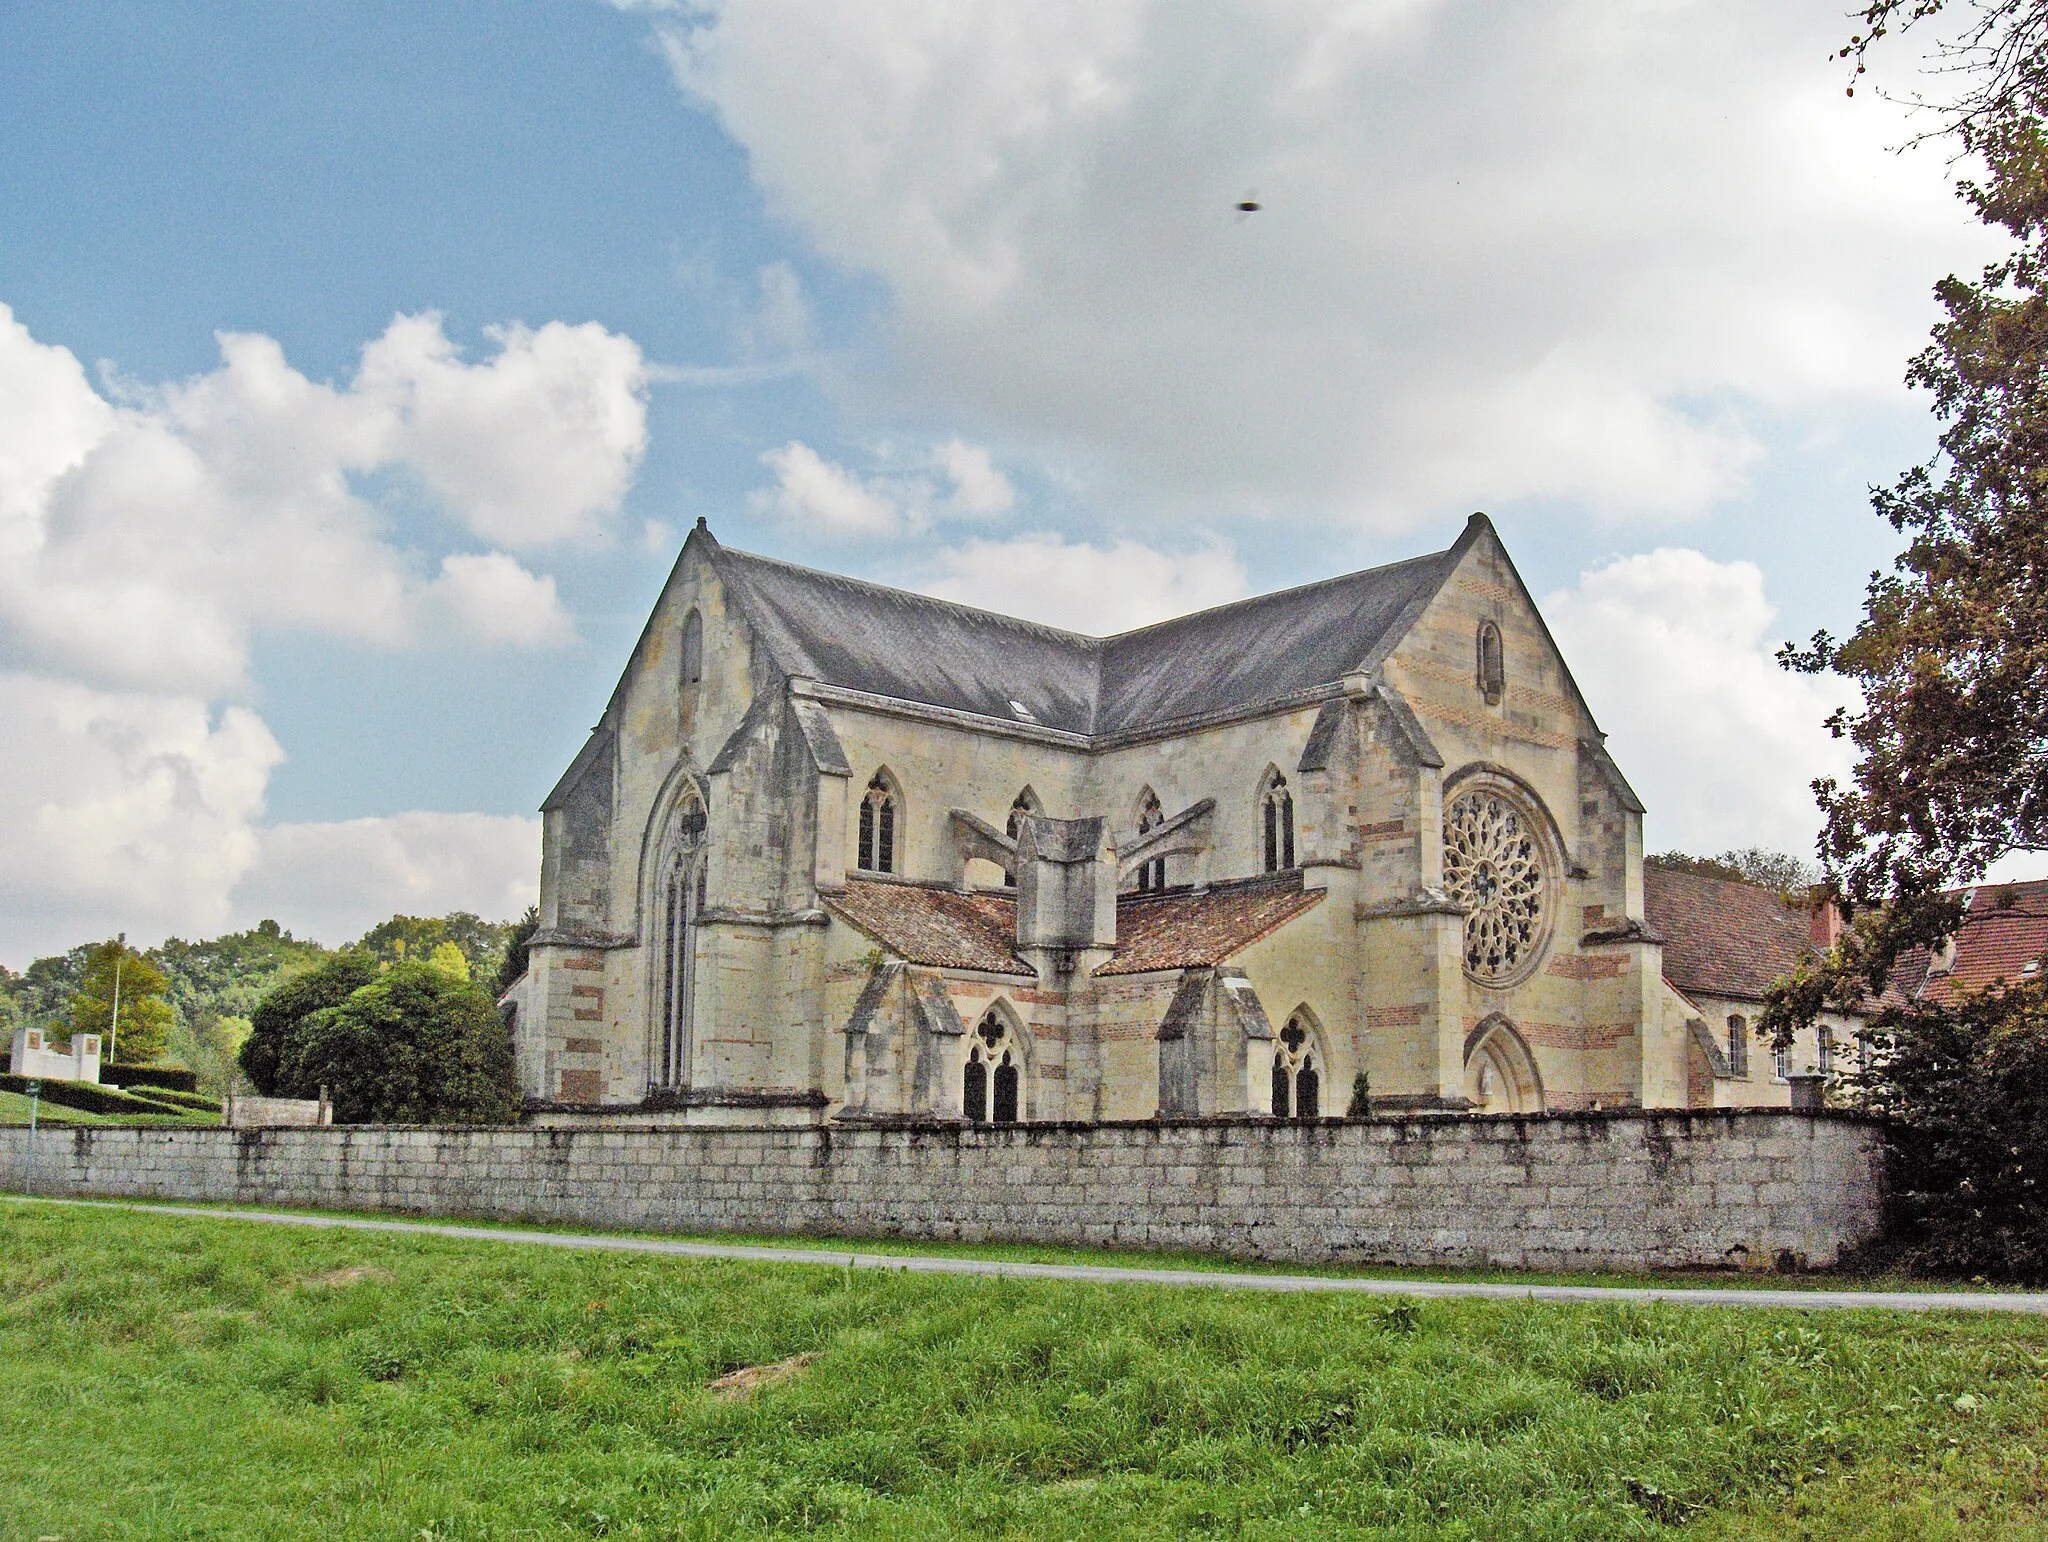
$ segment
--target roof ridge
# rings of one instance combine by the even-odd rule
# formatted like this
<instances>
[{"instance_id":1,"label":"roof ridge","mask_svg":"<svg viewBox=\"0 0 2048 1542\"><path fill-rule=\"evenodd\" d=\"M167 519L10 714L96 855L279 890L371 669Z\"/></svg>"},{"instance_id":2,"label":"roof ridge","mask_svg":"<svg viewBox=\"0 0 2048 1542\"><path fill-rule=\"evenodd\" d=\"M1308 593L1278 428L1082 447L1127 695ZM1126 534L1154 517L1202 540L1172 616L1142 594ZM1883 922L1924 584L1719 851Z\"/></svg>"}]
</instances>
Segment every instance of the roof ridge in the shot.
<instances>
[{"instance_id":1,"label":"roof ridge","mask_svg":"<svg viewBox=\"0 0 2048 1542\"><path fill-rule=\"evenodd\" d=\"M1099 652L1104 639L1016 616L850 575L836 573L783 559L722 546L719 553L726 558L778 568L832 584L890 596L1083 645L1091 652Z\"/></svg>"},{"instance_id":2,"label":"roof ridge","mask_svg":"<svg viewBox=\"0 0 2048 1542\"><path fill-rule=\"evenodd\" d=\"M1105 644L1119 642L1192 620L1217 616L1247 606L1298 596L1348 583L1364 577L1387 574L1403 568L1441 561L1455 548L1419 555L1256 594L1187 612L1115 634L1108 634L1098 640Z\"/></svg>"}]
</instances>

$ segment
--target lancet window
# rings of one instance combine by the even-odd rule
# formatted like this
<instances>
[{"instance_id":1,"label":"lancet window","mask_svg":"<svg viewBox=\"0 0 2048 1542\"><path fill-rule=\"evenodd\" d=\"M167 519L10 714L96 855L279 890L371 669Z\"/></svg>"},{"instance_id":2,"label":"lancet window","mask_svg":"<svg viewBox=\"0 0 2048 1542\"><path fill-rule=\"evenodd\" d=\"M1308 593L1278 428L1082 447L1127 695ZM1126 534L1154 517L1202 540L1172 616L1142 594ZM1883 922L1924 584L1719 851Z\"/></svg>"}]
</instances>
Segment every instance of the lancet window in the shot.
<instances>
[{"instance_id":1,"label":"lancet window","mask_svg":"<svg viewBox=\"0 0 2048 1542\"><path fill-rule=\"evenodd\" d=\"M962 1108L964 1117L971 1122L1004 1124L1019 1122L1020 1112L1021 1049L1004 1015L993 1009L983 1016L970 1038L968 1053L963 1069Z\"/></svg>"},{"instance_id":2,"label":"lancet window","mask_svg":"<svg viewBox=\"0 0 2048 1542\"><path fill-rule=\"evenodd\" d=\"M1276 771L1270 774L1261 796L1261 827L1264 870L1269 873L1292 869L1296 866L1295 849L1294 804L1285 778Z\"/></svg>"},{"instance_id":3,"label":"lancet window","mask_svg":"<svg viewBox=\"0 0 2048 1542\"><path fill-rule=\"evenodd\" d=\"M1158 857L1140 865L1137 875L1137 890L1142 893L1160 893L1166 888L1166 858ZM1148 833L1164 823L1163 809L1155 792L1148 787L1141 796L1137 816L1137 829L1140 835Z\"/></svg>"},{"instance_id":4,"label":"lancet window","mask_svg":"<svg viewBox=\"0 0 2048 1542\"><path fill-rule=\"evenodd\" d=\"M1313 1035L1304 1012L1296 1012L1288 1021L1275 1042L1271 1089L1274 1118L1312 1120L1320 1117L1320 1069Z\"/></svg>"},{"instance_id":5,"label":"lancet window","mask_svg":"<svg viewBox=\"0 0 2048 1542\"><path fill-rule=\"evenodd\" d=\"M685 701L693 700L703 676L703 624L701 614L693 609L685 619L682 631L680 654L680 686Z\"/></svg>"},{"instance_id":6,"label":"lancet window","mask_svg":"<svg viewBox=\"0 0 2048 1542\"><path fill-rule=\"evenodd\" d=\"M1504 694L1505 674L1502 636L1498 625L1489 619L1480 623L1476 636L1476 684L1488 705L1498 704Z\"/></svg>"},{"instance_id":7,"label":"lancet window","mask_svg":"<svg viewBox=\"0 0 2048 1542\"><path fill-rule=\"evenodd\" d=\"M879 771L868 785L860 805L857 862L858 869L867 872L893 874L898 872L898 844L900 812L898 799L885 776Z\"/></svg>"},{"instance_id":8,"label":"lancet window","mask_svg":"<svg viewBox=\"0 0 2048 1542\"><path fill-rule=\"evenodd\" d=\"M657 1011L659 1035L649 1081L660 1088L678 1088L688 1085L695 976L694 933L705 904L707 884L705 854L707 819L702 803L691 796L676 811L660 868L661 966Z\"/></svg>"}]
</instances>

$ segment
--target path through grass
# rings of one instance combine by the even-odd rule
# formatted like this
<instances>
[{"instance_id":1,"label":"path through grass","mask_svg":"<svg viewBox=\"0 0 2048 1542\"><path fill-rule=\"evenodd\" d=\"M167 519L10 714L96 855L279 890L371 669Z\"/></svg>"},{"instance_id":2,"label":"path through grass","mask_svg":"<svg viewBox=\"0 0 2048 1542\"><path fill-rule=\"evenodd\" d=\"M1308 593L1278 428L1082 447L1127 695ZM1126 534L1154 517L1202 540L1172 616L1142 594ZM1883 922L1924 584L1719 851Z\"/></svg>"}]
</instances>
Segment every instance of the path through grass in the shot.
<instances>
[{"instance_id":1,"label":"path through grass","mask_svg":"<svg viewBox=\"0 0 2048 1542\"><path fill-rule=\"evenodd\" d=\"M0 1211L0 1536L120 1538L723 1536L814 1531L873 1536L1624 1537L2038 1537L2048 1531L2048 1325L2007 1319L1297 1298L682 1261L23 1205ZM795 1363L736 1399L707 1385L739 1368Z\"/></svg>"}]
</instances>

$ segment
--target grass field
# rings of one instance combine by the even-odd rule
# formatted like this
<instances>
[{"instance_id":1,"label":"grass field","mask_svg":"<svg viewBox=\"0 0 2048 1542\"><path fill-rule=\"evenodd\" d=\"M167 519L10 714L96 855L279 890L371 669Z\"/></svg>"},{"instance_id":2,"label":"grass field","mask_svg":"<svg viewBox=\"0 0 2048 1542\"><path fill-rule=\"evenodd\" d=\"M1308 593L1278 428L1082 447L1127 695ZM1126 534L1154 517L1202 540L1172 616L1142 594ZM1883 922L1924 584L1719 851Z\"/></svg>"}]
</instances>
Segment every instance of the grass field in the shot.
<instances>
[{"instance_id":1,"label":"grass field","mask_svg":"<svg viewBox=\"0 0 2048 1542\"><path fill-rule=\"evenodd\" d=\"M2048 1324L2004 1318L1300 1298L679 1261L10 1204L0 1217L0 1536L90 1538L725 1536L813 1530L875 1536L1392 1536L1446 1538L1762 1537L2033 1538L2048 1535ZM708 1385L729 1372L814 1357L740 1397Z\"/></svg>"}]
</instances>

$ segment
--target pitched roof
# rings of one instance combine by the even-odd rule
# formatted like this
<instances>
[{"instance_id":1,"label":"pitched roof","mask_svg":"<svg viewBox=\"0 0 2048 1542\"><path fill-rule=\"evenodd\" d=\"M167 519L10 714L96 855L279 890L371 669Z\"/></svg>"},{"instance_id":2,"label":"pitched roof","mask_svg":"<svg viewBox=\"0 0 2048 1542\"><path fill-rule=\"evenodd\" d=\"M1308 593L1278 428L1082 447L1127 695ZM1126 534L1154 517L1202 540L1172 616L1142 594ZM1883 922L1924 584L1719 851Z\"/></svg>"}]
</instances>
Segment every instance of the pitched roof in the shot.
<instances>
[{"instance_id":1,"label":"pitched roof","mask_svg":"<svg viewBox=\"0 0 2048 1542\"><path fill-rule=\"evenodd\" d=\"M964 894L950 887L915 883L849 879L841 893L820 895L826 907L891 952L913 964L1029 976L1035 972L1015 955L1015 898L979 892Z\"/></svg>"},{"instance_id":2,"label":"pitched roof","mask_svg":"<svg viewBox=\"0 0 2048 1542\"><path fill-rule=\"evenodd\" d=\"M1118 896L1116 955L1097 974L1120 975L1220 964L1322 901L1322 891L1304 891L1298 872L1219 885L1205 892ZM948 886L849 878L842 893L820 896L831 911L910 964L1029 976L1033 971L1015 955L1016 903L1013 895L983 892L963 894Z\"/></svg>"},{"instance_id":3,"label":"pitched roof","mask_svg":"<svg viewBox=\"0 0 2048 1542\"><path fill-rule=\"evenodd\" d=\"M1769 887L1672 870L1645 863L1645 921L1663 937L1663 975L1682 992L1760 1001L1773 982L1789 972L1810 947L1808 912Z\"/></svg>"},{"instance_id":4,"label":"pitched roof","mask_svg":"<svg viewBox=\"0 0 2048 1542\"><path fill-rule=\"evenodd\" d=\"M1117 916L1118 947L1112 960L1096 972L1101 976L1217 965L1226 961L1286 923L1314 908L1326 897L1320 890L1304 890L1298 872L1217 885L1204 892L1119 896Z\"/></svg>"},{"instance_id":5,"label":"pitched roof","mask_svg":"<svg viewBox=\"0 0 2048 1542\"><path fill-rule=\"evenodd\" d=\"M1230 604L1102 640L722 547L702 531L709 557L765 648L787 674L872 694L1086 734L1104 734L1257 706L1331 684L1353 671L1374 667L1399 640L1486 523L1477 515L1449 550Z\"/></svg>"},{"instance_id":6,"label":"pitched roof","mask_svg":"<svg viewBox=\"0 0 2048 1542\"><path fill-rule=\"evenodd\" d=\"M1966 892L1964 919L1955 936L1952 958L1946 971L1929 969L1927 956L1921 949L1901 964L1898 985L1904 992L1932 1000L1949 1000L1958 989L1978 990L2000 979L2010 982L2035 978L2048 949L2048 880L1977 887Z\"/></svg>"}]
</instances>

